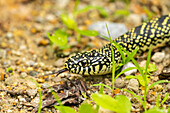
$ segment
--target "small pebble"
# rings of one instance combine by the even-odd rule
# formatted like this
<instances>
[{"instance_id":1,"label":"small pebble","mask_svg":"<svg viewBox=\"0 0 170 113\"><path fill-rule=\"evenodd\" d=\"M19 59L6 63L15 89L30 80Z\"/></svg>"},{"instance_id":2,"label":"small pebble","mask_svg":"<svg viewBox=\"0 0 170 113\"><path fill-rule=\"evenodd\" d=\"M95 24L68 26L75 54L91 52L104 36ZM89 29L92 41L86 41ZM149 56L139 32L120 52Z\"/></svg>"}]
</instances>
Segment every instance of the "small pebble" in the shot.
<instances>
[{"instance_id":1,"label":"small pebble","mask_svg":"<svg viewBox=\"0 0 170 113\"><path fill-rule=\"evenodd\" d=\"M5 49L0 49L0 60L1 58L5 59L7 55L7 53Z\"/></svg>"},{"instance_id":2,"label":"small pebble","mask_svg":"<svg viewBox=\"0 0 170 113\"><path fill-rule=\"evenodd\" d=\"M169 82L166 86L168 92L170 92L170 84Z\"/></svg>"},{"instance_id":3,"label":"small pebble","mask_svg":"<svg viewBox=\"0 0 170 113\"><path fill-rule=\"evenodd\" d=\"M27 73L26 72L22 72L20 75L21 78L26 78L27 77Z\"/></svg>"},{"instance_id":4,"label":"small pebble","mask_svg":"<svg viewBox=\"0 0 170 113\"><path fill-rule=\"evenodd\" d=\"M128 63L124 65L121 71L125 70L127 68L132 67L136 67L133 63L129 62ZM130 70L124 73L126 76L133 74L137 72L137 69L133 69L131 70Z\"/></svg>"},{"instance_id":5,"label":"small pebble","mask_svg":"<svg viewBox=\"0 0 170 113\"><path fill-rule=\"evenodd\" d=\"M123 79L119 78L118 77L115 81L115 87L119 88L123 88L125 85L125 81Z\"/></svg>"},{"instance_id":6,"label":"small pebble","mask_svg":"<svg viewBox=\"0 0 170 113\"><path fill-rule=\"evenodd\" d=\"M66 61L62 58L58 59L54 64L54 66L59 67L63 66L65 62Z\"/></svg>"},{"instance_id":7,"label":"small pebble","mask_svg":"<svg viewBox=\"0 0 170 113\"><path fill-rule=\"evenodd\" d=\"M30 96L34 97L35 97L35 96L37 93L37 89L28 89L27 91L26 89L28 96L32 97Z\"/></svg>"},{"instance_id":8,"label":"small pebble","mask_svg":"<svg viewBox=\"0 0 170 113\"><path fill-rule=\"evenodd\" d=\"M135 91L137 94L139 91L139 83L137 79L131 79L128 84L127 88L132 91Z\"/></svg>"},{"instance_id":9,"label":"small pebble","mask_svg":"<svg viewBox=\"0 0 170 113\"><path fill-rule=\"evenodd\" d=\"M18 96L19 101L22 102L26 102L25 98L21 97L23 96Z\"/></svg>"},{"instance_id":10,"label":"small pebble","mask_svg":"<svg viewBox=\"0 0 170 113\"><path fill-rule=\"evenodd\" d=\"M126 22L134 26L137 26L141 24L142 22L142 20L141 15L137 14L131 14L127 17L126 21L128 21Z\"/></svg>"},{"instance_id":11,"label":"small pebble","mask_svg":"<svg viewBox=\"0 0 170 113\"><path fill-rule=\"evenodd\" d=\"M154 86L155 91L162 91L163 89L162 85L161 85L158 84Z\"/></svg>"},{"instance_id":12,"label":"small pebble","mask_svg":"<svg viewBox=\"0 0 170 113\"><path fill-rule=\"evenodd\" d=\"M13 38L13 33L9 32L6 34L6 38L11 39L9 38Z\"/></svg>"},{"instance_id":13,"label":"small pebble","mask_svg":"<svg viewBox=\"0 0 170 113\"><path fill-rule=\"evenodd\" d=\"M115 23L104 21L99 21L97 22L92 24L87 28L90 30L95 30L99 32L99 34L109 37L108 34L106 26L107 23L108 27L112 40L123 34L128 31L125 25L120 23Z\"/></svg>"},{"instance_id":14,"label":"small pebble","mask_svg":"<svg viewBox=\"0 0 170 113\"><path fill-rule=\"evenodd\" d=\"M165 54L164 52L156 52L151 58L154 62L158 63L162 62L163 58L164 60Z\"/></svg>"},{"instance_id":15,"label":"small pebble","mask_svg":"<svg viewBox=\"0 0 170 113\"><path fill-rule=\"evenodd\" d=\"M40 78L38 78L37 81L39 83L44 83L46 81L44 79Z\"/></svg>"}]
</instances>

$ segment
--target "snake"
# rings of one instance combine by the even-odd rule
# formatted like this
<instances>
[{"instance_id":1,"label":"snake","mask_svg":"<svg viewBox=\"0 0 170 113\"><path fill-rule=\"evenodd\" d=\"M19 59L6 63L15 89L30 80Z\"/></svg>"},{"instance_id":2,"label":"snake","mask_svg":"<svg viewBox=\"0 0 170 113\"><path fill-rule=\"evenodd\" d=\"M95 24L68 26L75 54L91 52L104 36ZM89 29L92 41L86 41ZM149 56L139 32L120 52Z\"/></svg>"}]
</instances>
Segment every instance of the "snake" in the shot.
<instances>
[{"instance_id":1,"label":"snake","mask_svg":"<svg viewBox=\"0 0 170 113\"><path fill-rule=\"evenodd\" d=\"M126 50L126 51L131 52L136 48L138 47L138 53L142 53L146 51L151 48L159 47L166 44L167 43L169 43L170 39L170 14L154 18L147 22L145 22L138 26L133 28L124 34L113 40ZM107 74L112 73L112 54L114 55L114 58L115 66L119 66L117 65L122 62L121 54L118 50L114 45L115 44L108 43L103 47L99 49L94 49L80 53L78 53L75 55L69 57L67 61L65 61L65 68L62 69L57 72L57 75L66 71L73 73L87 76L96 75L103 75ZM113 49L113 53L112 53L111 48L112 45Z\"/></svg>"}]
</instances>

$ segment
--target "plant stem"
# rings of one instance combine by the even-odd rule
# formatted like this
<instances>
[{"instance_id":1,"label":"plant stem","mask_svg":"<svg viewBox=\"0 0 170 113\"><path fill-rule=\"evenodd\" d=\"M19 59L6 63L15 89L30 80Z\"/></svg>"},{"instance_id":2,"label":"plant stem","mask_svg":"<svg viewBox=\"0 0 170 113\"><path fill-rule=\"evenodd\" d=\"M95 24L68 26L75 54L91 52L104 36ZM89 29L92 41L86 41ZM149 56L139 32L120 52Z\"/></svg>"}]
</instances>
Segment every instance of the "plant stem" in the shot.
<instances>
[{"instance_id":1,"label":"plant stem","mask_svg":"<svg viewBox=\"0 0 170 113\"><path fill-rule=\"evenodd\" d=\"M113 45L111 37L109 31L107 24L106 25L106 26L108 33L111 45L112 58L112 89L114 94L114 89L115 75L115 66L114 55L113 48L112 44Z\"/></svg>"}]
</instances>

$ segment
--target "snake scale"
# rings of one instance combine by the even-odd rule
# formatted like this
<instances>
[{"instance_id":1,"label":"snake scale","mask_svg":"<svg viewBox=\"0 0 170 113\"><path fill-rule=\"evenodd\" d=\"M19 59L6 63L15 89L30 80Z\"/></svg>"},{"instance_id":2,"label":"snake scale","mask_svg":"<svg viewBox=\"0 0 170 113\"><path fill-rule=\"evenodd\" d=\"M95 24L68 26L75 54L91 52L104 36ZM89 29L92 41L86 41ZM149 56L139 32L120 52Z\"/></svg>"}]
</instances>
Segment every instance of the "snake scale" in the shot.
<instances>
[{"instance_id":1,"label":"snake scale","mask_svg":"<svg viewBox=\"0 0 170 113\"><path fill-rule=\"evenodd\" d=\"M155 18L146 23L145 23L130 30L126 33L122 35L114 40L116 42L129 52L131 52L137 47L139 47L138 53L141 53L151 48L160 46L165 43L170 41L170 14L166 15L159 18ZM112 72L112 59L111 44L109 43L110 44L106 44L103 48L99 49L76 54L76 55L70 57L65 63L65 68L57 72L59 74L65 71L70 71L68 72L84 75L102 75L107 74ZM121 62L121 56L119 52L113 44L113 49L115 65Z\"/></svg>"}]
</instances>

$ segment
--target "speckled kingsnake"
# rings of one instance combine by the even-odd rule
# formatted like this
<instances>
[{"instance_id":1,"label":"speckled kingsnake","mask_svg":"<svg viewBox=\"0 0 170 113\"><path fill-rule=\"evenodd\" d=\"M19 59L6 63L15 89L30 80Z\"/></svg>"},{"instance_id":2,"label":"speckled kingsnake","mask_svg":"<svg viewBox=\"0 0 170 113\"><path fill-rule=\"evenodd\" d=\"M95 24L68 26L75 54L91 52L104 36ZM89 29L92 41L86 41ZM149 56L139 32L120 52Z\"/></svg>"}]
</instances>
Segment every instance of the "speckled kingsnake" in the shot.
<instances>
[{"instance_id":1,"label":"speckled kingsnake","mask_svg":"<svg viewBox=\"0 0 170 113\"><path fill-rule=\"evenodd\" d=\"M152 47L159 46L166 42L170 42L170 14L166 15L159 18L155 18L146 23L144 23L141 25L130 30L126 33L119 37L115 39L116 42L128 51L131 52L138 46L139 48L138 52L140 53ZM58 70L58 74L68 70L70 72L79 74L84 75L102 75L106 74L111 73L112 68L111 49L111 44L107 44L102 48L97 50L93 50L81 53L76 54L76 55L69 58L65 63L65 68L59 71ZM119 52L113 44L113 47L115 62L117 64L121 62L121 56Z\"/></svg>"}]
</instances>

